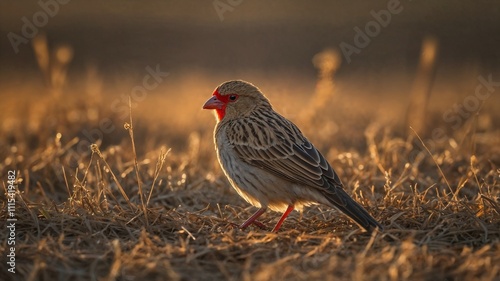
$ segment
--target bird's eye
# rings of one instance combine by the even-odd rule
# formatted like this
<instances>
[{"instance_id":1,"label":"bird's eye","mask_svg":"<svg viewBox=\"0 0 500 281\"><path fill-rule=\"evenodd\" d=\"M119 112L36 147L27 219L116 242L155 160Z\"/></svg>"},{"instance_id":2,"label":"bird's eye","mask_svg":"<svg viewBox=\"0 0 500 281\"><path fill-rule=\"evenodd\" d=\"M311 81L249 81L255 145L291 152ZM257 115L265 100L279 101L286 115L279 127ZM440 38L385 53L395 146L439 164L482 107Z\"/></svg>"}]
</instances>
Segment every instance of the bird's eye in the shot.
<instances>
[{"instance_id":1,"label":"bird's eye","mask_svg":"<svg viewBox=\"0 0 500 281\"><path fill-rule=\"evenodd\" d=\"M238 96L234 94L233 94L229 96L229 100L233 101L237 100Z\"/></svg>"}]
</instances>

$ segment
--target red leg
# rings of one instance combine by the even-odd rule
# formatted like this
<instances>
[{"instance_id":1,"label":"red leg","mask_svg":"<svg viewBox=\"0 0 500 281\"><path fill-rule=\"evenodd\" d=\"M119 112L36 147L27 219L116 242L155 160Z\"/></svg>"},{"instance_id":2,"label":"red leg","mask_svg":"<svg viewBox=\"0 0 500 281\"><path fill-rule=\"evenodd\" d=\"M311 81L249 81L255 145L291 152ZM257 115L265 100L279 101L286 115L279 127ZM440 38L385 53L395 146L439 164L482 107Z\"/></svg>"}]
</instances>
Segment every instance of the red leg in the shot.
<instances>
[{"instance_id":1,"label":"red leg","mask_svg":"<svg viewBox=\"0 0 500 281\"><path fill-rule=\"evenodd\" d=\"M272 231L273 232L278 232L279 229L288 215L294 210L294 205L290 204L287 209L283 214L278 222Z\"/></svg>"},{"instance_id":2,"label":"red leg","mask_svg":"<svg viewBox=\"0 0 500 281\"><path fill-rule=\"evenodd\" d=\"M244 229L248 227L250 225L255 222L255 220L259 217L266 211L266 207L262 207L256 212L240 226L240 229Z\"/></svg>"}]
</instances>

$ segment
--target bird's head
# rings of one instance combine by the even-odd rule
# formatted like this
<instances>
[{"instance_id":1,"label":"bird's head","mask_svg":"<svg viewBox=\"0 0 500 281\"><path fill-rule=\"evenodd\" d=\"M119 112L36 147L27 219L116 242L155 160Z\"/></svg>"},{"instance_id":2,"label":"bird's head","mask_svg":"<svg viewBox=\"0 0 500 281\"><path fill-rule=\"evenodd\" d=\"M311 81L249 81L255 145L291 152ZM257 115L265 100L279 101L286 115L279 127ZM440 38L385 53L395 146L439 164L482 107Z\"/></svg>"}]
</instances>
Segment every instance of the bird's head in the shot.
<instances>
[{"instance_id":1,"label":"bird's head","mask_svg":"<svg viewBox=\"0 0 500 281\"><path fill-rule=\"evenodd\" d=\"M239 80L234 80L232 81L225 82L216 88L211 98L203 106L204 109L212 109L216 110L218 121L227 120L249 116L256 108L263 107L271 108L271 105L268 100L257 87L247 82Z\"/></svg>"}]
</instances>

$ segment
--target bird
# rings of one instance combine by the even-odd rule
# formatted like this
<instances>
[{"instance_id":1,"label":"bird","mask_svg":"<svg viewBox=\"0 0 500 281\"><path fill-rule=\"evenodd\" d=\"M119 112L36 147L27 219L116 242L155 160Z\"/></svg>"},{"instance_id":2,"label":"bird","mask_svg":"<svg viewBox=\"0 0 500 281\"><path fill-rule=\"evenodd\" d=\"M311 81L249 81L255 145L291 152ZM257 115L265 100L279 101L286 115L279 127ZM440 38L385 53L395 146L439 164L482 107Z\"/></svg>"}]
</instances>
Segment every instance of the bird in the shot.
<instances>
[{"instance_id":1,"label":"bird","mask_svg":"<svg viewBox=\"0 0 500 281\"><path fill-rule=\"evenodd\" d=\"M383 232L383 227L358 203L347 194L339 177L325 158L303 134L295 124L275 111L267 97L254 84L241 80L230 80L219 85L203 106L203 109L215 110L216 122L214 133L215 149L220 166L234 190L246 201L259 209L238 227L243 230L252 224L260 225L257 219L268 209L283 213L272 231L277 232L289 214L294 210L302 211L303 207L315 204L320 204L336 208L346 215L368 232L373 232L376 228Z\"/></svg>"}]
</instances>

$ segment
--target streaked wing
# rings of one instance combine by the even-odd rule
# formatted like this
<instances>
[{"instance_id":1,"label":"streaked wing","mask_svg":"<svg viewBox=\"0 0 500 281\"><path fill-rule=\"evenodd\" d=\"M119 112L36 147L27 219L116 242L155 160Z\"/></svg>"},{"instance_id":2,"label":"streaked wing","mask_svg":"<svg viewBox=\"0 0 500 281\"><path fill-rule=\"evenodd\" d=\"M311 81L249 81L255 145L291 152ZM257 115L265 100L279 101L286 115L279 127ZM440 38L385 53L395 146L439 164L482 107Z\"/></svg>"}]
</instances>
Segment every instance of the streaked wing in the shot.
<instances>
[{"instance_id":1,"label":"streaked wing","mask_svg":"<svg viewBox=\"0 0 500 281\"><path fill-rule=\"evenodd\" d=\"M341 181L326 160L310 142L305 138L297 127L293 123L274 112L265 111L267 112L258 111L255 116L237 120L228 125L227 132L233 135L230 139L230 143L237 154L243 160L248 163L268 171L284 179L320 189L324 192L332 194L336 194L336 189L342 186ZM342 205L346 202L336 202Z\"/></svg>"}]
</instances>

